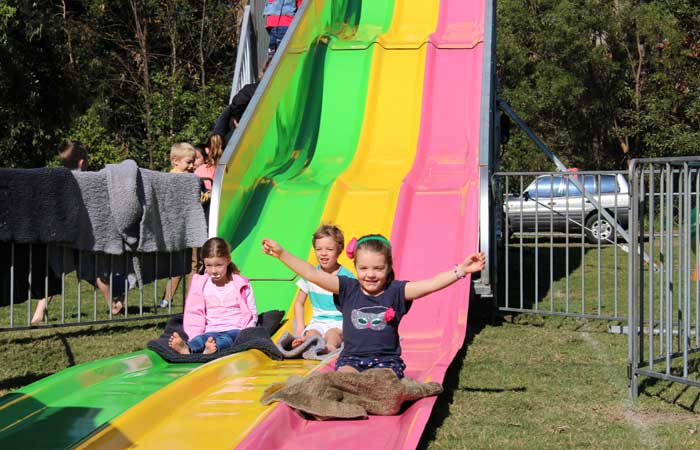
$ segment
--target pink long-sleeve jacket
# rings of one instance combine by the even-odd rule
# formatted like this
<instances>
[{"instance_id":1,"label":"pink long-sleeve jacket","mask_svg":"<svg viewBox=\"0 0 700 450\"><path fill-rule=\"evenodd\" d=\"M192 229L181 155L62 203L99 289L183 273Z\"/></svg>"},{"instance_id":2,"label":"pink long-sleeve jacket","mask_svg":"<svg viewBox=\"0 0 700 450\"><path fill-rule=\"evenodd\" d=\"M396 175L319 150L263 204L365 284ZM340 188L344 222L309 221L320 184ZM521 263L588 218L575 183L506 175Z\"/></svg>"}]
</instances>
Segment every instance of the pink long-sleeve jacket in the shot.
<instances>
[{"instance_id":1,"label":"pink long-sleeve jacket","mask_svg":"<svg viewBox=\"0 0 700 450\"><path fill-rule=\"evenodd\" d=\"M205 333L207 323L205 301L203 293L205 284L209 279L209 275L205 273L204 275L194 274L191 279L183 316L183 324L184 330L190 339L194 337ZM240 302L242 318L240 323L235 328L240 329L255 326L257 319L257 310L251 286L248 279L235 273L232 278L236 291L240 293L240 298L244 300Z\"/></svg>"}]
</instances>

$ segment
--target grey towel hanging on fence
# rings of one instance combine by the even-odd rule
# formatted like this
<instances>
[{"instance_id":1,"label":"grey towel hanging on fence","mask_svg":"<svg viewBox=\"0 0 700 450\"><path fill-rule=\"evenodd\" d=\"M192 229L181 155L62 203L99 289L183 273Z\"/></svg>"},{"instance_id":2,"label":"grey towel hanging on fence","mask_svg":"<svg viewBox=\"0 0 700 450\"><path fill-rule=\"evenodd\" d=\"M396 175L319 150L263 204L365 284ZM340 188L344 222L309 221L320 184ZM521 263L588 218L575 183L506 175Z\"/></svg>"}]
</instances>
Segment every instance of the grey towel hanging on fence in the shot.
<instances>
[{"instance_id":1,"label":"grey towel hanging on fence","mask_svg":"<svg viewBox=\"0 0 700 450\"><path fill-rule=\"evenodd\" d=\"M78 217L75 213L80 204L80 189L70 170L63 168L39 168L37 169L0 169L0 242L31 243L62 243L69 244L75 241L78 235Z\"/></svg>"}]
</instances>

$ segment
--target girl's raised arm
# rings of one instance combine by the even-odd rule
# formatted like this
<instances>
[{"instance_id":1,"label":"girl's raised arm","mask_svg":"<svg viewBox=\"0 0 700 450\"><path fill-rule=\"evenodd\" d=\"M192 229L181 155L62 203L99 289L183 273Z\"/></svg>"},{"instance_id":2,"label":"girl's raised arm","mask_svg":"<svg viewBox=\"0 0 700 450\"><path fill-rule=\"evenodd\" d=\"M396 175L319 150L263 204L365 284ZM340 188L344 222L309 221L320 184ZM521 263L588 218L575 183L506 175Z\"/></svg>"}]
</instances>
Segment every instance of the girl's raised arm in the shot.
<instances>
[{"instance_id":1,"label":"girl's raised arm","mask_svg":"<svg viewBox=\"0 0 700 450\"><path fill-rule=\"evenodd\" d=\"M316 270L316 268L308 262L301 259L283 249L277 242L270 239L263 239L262 244L263 253L276 257L299 276L335 294L339 294L339 285L338 276L327 273L321 270Z\"/></svg>"},{"instance_id":2,"label":"girl's raised arm","mask_svg":"<svg viewBox=\"0 0 700 450\"><path fill-rule=\"evenodd\" d=\"M406 300L412 300L417 299L444 288L454 283L468 274L483 270L485 263L485 257L483 253L474 253L466 258L452 270L442 272L429 279L408 282L405 286L405 296Z\"/></svg>"}]
</instances>

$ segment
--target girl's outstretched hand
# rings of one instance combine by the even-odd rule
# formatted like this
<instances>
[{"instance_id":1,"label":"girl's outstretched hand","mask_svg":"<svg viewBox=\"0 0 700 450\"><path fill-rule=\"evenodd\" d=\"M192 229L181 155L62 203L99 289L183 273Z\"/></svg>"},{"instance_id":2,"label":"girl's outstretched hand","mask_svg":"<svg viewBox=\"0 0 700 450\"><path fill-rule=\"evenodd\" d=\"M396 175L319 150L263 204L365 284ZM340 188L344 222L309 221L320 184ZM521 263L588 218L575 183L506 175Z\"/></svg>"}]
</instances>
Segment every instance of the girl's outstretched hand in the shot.
<instances>
[{"instance_id":1,"label":"girl's outstretched hand","mask_svg":"<svg viewBox=\"0 0 700 450\"><path fill-rule=\"evenodd\" d=\"M275 241L267 238L262 240L262 249L263 253L278 258L280 258L283 248Z\"/></svg>"},{"instance_id":2,"label":"girl's outstretched hand","mask_svg":"<svg viewBox=\"0 0 700 450\"><path fill-rule=\"evenodd\" d=\"M485 262L486 258L483 252L479 252L468 256L465 259L460 265L459 269L465 274L467 274L481 271L485 266Z\"/></svg>"}]
</instances>

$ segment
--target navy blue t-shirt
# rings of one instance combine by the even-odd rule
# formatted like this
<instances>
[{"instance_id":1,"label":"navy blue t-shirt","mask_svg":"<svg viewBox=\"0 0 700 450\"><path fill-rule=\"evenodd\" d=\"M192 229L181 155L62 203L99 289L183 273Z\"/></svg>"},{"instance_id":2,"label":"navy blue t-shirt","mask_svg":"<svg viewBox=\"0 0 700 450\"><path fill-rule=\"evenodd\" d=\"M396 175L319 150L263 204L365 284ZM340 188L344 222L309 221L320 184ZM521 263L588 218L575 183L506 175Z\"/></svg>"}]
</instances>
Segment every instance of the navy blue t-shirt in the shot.
<instances>
[{"instance_id":1,"label":"navy blue t-shirt","mask_svg":"<svg viewBox=\"0 0 700 450\"><path fill-rule=\"evenodd\" d=\"M400 320L406 313L410 304L405 298L405 286L407 281L392 281L383 293L375 297L366 295L362 290L357 279L339 276L339 294L335 299L337 308L341 311L343 318L343 329L344 347L341 356L365 357L376 356L401 356L398 329ZM388 323L385 319L385 313L390 307L394 309L396 315Z\"/></svg>"}]
</instances>

